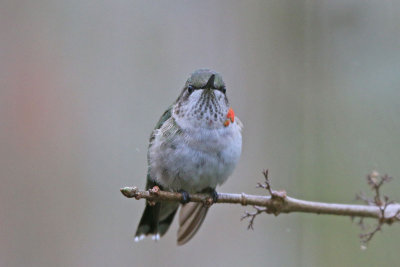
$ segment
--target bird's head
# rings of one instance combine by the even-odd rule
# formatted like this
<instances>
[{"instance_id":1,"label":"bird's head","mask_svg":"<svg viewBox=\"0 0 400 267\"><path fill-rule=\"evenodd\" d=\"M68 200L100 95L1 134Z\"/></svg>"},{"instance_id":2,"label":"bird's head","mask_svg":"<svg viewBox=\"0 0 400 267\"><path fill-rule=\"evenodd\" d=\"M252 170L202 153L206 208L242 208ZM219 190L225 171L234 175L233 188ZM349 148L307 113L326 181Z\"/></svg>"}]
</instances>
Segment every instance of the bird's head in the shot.
<instances>
[{"instance_id":1,"label":"bird's head","mask_svg":"<svg viewBox=\"0 0 400 267\"><path fill-rule=\"evenodd\" d=\"M226 89L225 84L220 74L214 71L207 69L200 69L193 72L188 79L180 95L176 101L173 110L174 116L182 120L190 120L192 125L197 126L211 128L219 128L223 126L229 107L229 103L226 94Z\"/></svg>"}]
</instances>

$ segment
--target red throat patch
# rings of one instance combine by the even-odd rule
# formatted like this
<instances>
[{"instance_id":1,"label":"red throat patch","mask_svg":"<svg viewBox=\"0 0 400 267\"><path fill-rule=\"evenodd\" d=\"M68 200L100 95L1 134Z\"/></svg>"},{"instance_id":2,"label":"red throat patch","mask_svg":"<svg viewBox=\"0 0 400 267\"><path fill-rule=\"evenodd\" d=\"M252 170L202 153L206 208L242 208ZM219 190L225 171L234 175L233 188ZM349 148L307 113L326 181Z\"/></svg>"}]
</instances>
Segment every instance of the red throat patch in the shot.
<instances>
[{"instance_id":1,"label":"red throat patch","mask_svg":"<svg viewBox=\"0 0 400 267\"><path fill-rule=\"evenodd\" d=\"M227 116L227 120L225 120L224 125L225 127L229 126L229 124L234 122L234 110L231 108L229 108L228 112L226 118Z\"/></svg>"}]
</instances>

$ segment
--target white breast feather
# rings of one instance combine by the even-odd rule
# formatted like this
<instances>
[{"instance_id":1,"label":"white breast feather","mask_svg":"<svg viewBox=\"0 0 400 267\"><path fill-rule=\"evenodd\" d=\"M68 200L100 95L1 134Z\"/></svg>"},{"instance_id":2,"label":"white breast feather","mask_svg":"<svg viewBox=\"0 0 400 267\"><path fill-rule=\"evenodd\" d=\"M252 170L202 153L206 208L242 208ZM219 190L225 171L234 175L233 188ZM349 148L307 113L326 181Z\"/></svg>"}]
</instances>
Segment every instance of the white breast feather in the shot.
<instances>
[{"instance_id":1,"label":"white breast feather","mask_svg":"<svg viewBox=\"0 0 400 267\"><path fill-rule=\"evenodd\" d=\"M197 192L209 187L214 188L226 181L226 180L232 172L239 159L241 153L242 141L241 133L242 125L239 119L235 116L235 122L226 127L214 128L191 127L188 123L177 118L172 117L165 122L161 128L155 131L155 137L149 150L150 168L150 176L167 189L176 191L182 189L189 192ZM166 136L165 133L170 133L175 121L178 126L183 128L181 134L171 134Z\"/></svg>"}]
</instances>

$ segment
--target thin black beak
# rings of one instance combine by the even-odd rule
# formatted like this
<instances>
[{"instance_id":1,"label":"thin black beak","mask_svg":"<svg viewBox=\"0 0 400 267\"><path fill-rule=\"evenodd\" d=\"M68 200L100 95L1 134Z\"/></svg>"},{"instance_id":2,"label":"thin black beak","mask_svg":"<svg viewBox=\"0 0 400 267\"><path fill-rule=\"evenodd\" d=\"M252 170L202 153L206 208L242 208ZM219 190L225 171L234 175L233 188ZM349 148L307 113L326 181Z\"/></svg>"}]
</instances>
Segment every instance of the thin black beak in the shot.
<instances>
[{"instance_id":1,"label":"thin black beak","mask_svg":"<svg viewBox=\"0 0 400 267\"><path fill-rule=\"evenodd\" d=\"M212 74L204 88L209 89L214 88L214 84L215 74Z\"/></svg>"}]
</instances>

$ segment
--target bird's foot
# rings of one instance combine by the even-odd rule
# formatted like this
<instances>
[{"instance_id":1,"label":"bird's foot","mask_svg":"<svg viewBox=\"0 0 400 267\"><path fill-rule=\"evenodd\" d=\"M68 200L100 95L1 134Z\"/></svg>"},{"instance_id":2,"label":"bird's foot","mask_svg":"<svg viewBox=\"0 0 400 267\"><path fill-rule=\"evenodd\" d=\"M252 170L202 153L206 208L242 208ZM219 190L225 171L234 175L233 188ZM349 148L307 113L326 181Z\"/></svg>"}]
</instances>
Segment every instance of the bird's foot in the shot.
<instances>
[{"instance_id":1,"label":"bird's foot","mask_svg":"<svg viewBox=\"0 0 400 267\"><path fill-rule=\"evenodd\" d=\"M204 205L208 207L210 207L212 204L217 203L218 199L218 194L215 188L206 188L206 189L202 191L202 192L210 194L210 197L206 199Z\"/></svg>"},{"instance_id":2,"label":"bird's foot","mask_svg":"<svg viewBox=\"0 0 400 267\"><path fill-rule=\"evenodd\" d=\"M189 194L188 192L181 189L182 190L177 191L180 193L181 193L182 197L181 204L185 204L189 202L190 202L191 199Z\"/></svg>"}]
</instances>

